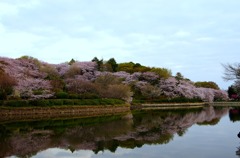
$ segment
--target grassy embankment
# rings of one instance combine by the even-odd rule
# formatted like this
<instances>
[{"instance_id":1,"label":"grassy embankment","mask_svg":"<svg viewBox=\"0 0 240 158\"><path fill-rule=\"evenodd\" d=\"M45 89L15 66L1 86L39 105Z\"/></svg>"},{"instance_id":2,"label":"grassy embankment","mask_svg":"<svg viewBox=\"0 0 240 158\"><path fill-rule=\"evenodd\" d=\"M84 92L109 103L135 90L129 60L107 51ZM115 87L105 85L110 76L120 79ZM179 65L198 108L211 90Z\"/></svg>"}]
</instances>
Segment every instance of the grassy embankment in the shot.
<instances>
[{"instance_id":1,"label":"grassy embankment","mask_svg":"<svg viewBox=\"0 0 240 158\"><path fill-rule=\"evenodd\" d=\"M45 100L12 100L0 101L0 120L13 119L29 119L42 118L46 117L48 118L76 116L81 116L85 117L94 116L109 115L126 112L130 111L130 105L121 100L115 99L49 99Z\"/></svg>"}]
</instances>

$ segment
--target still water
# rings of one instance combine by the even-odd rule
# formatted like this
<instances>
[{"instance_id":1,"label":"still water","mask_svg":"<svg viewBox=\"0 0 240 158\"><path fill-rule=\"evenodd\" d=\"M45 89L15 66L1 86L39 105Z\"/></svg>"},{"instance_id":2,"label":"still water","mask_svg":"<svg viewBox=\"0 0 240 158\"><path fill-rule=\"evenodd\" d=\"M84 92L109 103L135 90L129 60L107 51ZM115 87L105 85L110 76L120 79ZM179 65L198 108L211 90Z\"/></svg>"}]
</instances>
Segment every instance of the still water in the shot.
<instances>
[{"instance_id":1,"label":"still water","mask_svg":"<svg viewBox=\"0 0 240 158\"><path fill-rule=\"evenodd\" d=\"M236 155L237 147L240 147L240 139L236 136L240 130L240 112L238 109L206 107L192 110L187 109L173 110L159 110L135 111L131 113L115 116L111 116L88 118L70 118L50 120L35 120L29 121L25 120L17 121L4 121L0 122L0 157L9 157L14 158L18 157L47 158L147 158L174 158L178 157L191 158L235 158L240 156Z\"/></svg>"}]
</instances>

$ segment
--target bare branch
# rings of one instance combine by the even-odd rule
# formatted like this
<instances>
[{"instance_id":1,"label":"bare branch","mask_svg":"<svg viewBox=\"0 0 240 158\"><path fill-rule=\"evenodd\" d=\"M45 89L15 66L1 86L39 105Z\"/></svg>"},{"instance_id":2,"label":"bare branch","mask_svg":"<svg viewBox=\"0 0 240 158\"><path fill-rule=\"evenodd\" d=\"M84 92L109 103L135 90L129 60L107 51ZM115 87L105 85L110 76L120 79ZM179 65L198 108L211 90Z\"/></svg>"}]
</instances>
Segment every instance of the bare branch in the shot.
<instances>
[{"instance_id":1,"label":"bare branch","mask_svg":"<svg viewBox=\"0 0 240 158\"><path fill-rule=\"evenodd\" d=\"M240 79L240 63L237 63L233 64L222 64L222 66L223 66L225 70L223 78L225 81L236 80Z\"/></svg>"}]
</instances>

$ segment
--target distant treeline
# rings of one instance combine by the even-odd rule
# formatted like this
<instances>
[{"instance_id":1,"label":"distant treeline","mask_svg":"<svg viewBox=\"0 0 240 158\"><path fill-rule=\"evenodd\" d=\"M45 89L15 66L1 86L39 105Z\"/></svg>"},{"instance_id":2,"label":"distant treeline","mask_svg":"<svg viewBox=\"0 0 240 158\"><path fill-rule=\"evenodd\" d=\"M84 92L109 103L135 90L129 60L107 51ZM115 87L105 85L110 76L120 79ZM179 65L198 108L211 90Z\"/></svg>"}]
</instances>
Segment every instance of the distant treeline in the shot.
<instances>
[{"instance_id":1,"label":"distant treeline","mask_svg":"<svg viewBox=\"0 0 240 158\"><path fill-rule=\"evenodd\" d=\"M59 64L50 64L28 56L24 56L17 59L15 59L0 57L0 100L13 100L29 102L40 100L48 105L52 101L48 101L45 99L87 99L98 100L102 98L123 100L122 101L130 103L133 100L146 100L147 102L155 100L169 101L178 98L186 101L191 100L195 100L211 102L215 100L227 100L228 96L226 92L219 89L218 85L211 81L193 82L186 78L179 72L173 76L171 70L166 68L150 67L142 65L138 63L131 62L119 63L113 58L106 61L95 57L90 62L82 62L72 59L71 61Z\"/></svg>"}]
</instances>

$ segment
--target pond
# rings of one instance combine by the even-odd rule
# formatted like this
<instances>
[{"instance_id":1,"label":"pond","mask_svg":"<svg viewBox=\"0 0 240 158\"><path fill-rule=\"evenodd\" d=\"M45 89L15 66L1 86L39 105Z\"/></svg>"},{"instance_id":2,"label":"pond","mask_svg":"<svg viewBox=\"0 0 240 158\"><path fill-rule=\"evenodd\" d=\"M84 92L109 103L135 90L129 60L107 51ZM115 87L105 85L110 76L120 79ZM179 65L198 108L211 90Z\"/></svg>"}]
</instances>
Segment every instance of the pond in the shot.
<instances>
[{"instance_id":1,"label":"pond","mask_svg":"<svg viewBox=\"0 0 240 158\"><path fill-rule=\"evenodd\" d=\"M236 136L240 130L240 110L226 107L220 108L211 107L207 107L194 109L162 110L132 111L132 113L123 114L114 116L109 116L89 118L71 118L48 120L32 120L10 121L0 122L0 157L9 157L14 158L18 157L47 158L125 158L160 158L173 158L177 157L192 158L231 158L239 157L236 153L240 144L240 139Z\"/></svg>"}]
</instances>

